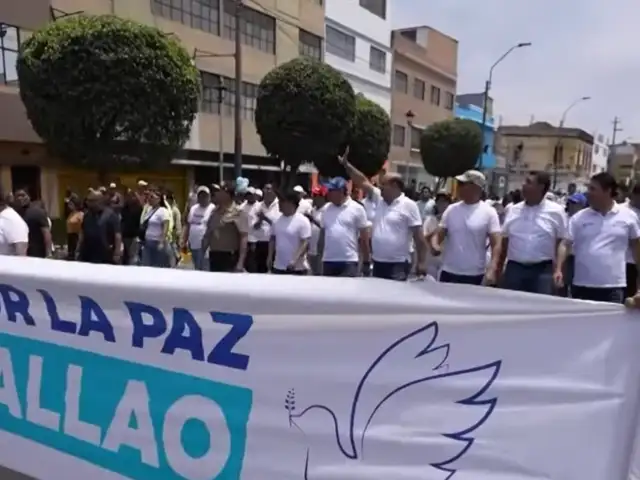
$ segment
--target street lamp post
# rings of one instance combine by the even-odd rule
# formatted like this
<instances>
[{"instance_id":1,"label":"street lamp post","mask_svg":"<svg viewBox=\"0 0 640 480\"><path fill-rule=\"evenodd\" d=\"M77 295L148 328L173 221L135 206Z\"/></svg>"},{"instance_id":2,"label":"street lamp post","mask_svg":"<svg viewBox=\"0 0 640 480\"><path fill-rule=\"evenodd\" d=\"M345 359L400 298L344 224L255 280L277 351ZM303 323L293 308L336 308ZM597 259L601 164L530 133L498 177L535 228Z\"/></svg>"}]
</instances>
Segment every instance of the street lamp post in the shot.
<instances>
[{"instance_id":1,"label":"street lamp post","mask_svg":"<svg viewBox=\"0 0 640 480\"><path fill-rule=\"evenodd\" d=\"M554 149L553 158L553 178L552 187L555 191L557 184L558 172L561 159L562 145L562 134L561 130L564 126L568 113L577 105L582 102L590 100L592 98L589 96L583 96L573 101L564 111L560 119L558 133L558 139Z\"/></svg>"},{"instance_id":2,"label":"street lamp post","mask_svg":"<svg viewBox=\"0 0 640 480\"><path fill-rule=\"evenodd\" d=\"M414 111L410 110L406 112L405 116L407 120L407 124L409 128L409 152L408 165L406 165L406 178L405 180L407 184L410 179L411 157L411 152L413 147L412 143L413 139L413 121L415 117Z\"/></svg>"},{"instance_id":3,"label":"street lamp post","mask_svg":"<svg viewBox=\"0 0 640 480\"><path fill-rule=\"evenodd\" d=\"M532 42L522 42L513 46L509 49L491 66L488 78L485 83L485 88L483 96L483 106L481 127L483 138L483 148L478 161L478 169L482 170L483 155L487 146L484 145L484 138L487 120L488 106L488 99L492 83L493 72L497 65L501 63L510 53L517 49L531 46Z\"/></svg>"}]
</instances>

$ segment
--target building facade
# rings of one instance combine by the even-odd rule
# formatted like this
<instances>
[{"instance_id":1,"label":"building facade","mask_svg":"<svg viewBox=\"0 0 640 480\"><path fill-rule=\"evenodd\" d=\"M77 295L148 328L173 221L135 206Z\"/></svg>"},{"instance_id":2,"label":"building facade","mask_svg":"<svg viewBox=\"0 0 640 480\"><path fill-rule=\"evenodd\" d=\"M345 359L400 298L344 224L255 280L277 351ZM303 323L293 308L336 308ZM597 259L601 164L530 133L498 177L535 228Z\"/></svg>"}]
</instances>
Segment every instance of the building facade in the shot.
<instances>
[{"instance_id":1,"label":"building facade","mask_svg":"<svg viewBox=\"0 0 640 480\"><path fill-rule=\"evenodd\" d=\"M607 170L607 166L609 154L609 139L602 134L595 133L593 134L594 140L592 159L592 175L598 173L602 172Z\"/></svg>"},{"instance_id":2,"label":"building facade","mask_svg":"<svg viewBox=\"0 0 640 480\"><path fill-rule=\"evenodd\" d=\"M506 159L506 166L509 176L509 183L521 184L528 171L545 171L550 173L554 180L554 188L566 191L569 183L583 183L587 181L592 170L592 155L594 140L592 134L577 128L556 127L546 122L538 122L527 126L500 126L497 131L500 138L500 150L504 152Z\"/></svg>"},{"instance_id":3,"label":"building facade","mask_svg":"<svg viewBox=\"0 0 640 480\"><path fill-rule=\"evenodd\" d=\"M173 189L179 197L184 196L186 185L194 180L209 184L218 179L218 153L221 149L225 156L225 178L233 176L235 67L233 58L235 27L234 0L192 0L184 2L169 0L23 0L18 2L0 2L0 31L6 31L1 43L0 102L0 163L0 179L4 188L10 189L27 181L27 171L37 182L34 188L54 215L61 210L60 191L66 187L85 188L98 182L95 172L70 170L48 156L40 141L31 128L18 95L15 62L20 43L33 31L59 15L78 14L112 14L154 26L179 39L193 56L202 77L202 95L200 111L184 154L174 161L176 167L170 172L144 175L149 179ZM281 169L265 153L255 129L254 118L258 85L263 76L275 66L301 55L307 55L322 59L324 46L324 6L322 0L245 0L242 12L243 77L241 95L243 154L243 168L249 177L262 172L277 172ZM126 184L135 182L135 175L113 173L114 179ZM221 83L228 88L222 104L218 103L217 87Z\"/></svg>"},{"instance_id":4,"label":"building facade","mask_svg":"<svg viewBox=\"0 0 640 480\"><path fill-rule=\"evenodd\" d=\"M482 129L482 120L483 114L482 99L485 94L466 94L457 96L457 102L455 108L455 116L458 118L471 120L477 123ZM484 145L484 149L481 166L483 170L489 170L496 167L496 157L494 149L495 129L494 120L491 109L493 99L489 98L487 113L483 130Z\"/></svg>"},{"instance_id":5,"label":"building facade","mask_svg":"<svg viewBox=\"0 0 640 480\"><path fill-rule=\"evenodd\" d=\"M638 181L638 175L640 172L640 166L638 162L640 150L640 144L623 142L622 143L611 146L610 165L610 170L612 174L620 184L629 185Z\"/></svg>"},{"instance_id":6,"label":"building facade","mask_svg":"<svg viewBox=\"0 0 640 480\"><path fill-rule=\"evenodd\" d=\"M393 67L391 120L392 118L392 142L389 166L391 170L403 176L406 181L415 181L417 185L424 184L429 185L433 184L433 179L424 169L420 156L420 139L422 131L432 123L453 117L454 113L457 77L458 42L445 34L427 26L392 31Z\"/></svg>"},{"instance_id":7,"label":"building facade","mask_svg":"<svg viewBox=\"0 0 640 480\"><path fill-rule=\"evenodd\" d=\"M392 53L390 44L391 26L389 0L326 0L325 61L343 74L349 81L357 93L361 93L381 106L389 114L391 110L391 85Z\"/></svg>"}]
</instances>

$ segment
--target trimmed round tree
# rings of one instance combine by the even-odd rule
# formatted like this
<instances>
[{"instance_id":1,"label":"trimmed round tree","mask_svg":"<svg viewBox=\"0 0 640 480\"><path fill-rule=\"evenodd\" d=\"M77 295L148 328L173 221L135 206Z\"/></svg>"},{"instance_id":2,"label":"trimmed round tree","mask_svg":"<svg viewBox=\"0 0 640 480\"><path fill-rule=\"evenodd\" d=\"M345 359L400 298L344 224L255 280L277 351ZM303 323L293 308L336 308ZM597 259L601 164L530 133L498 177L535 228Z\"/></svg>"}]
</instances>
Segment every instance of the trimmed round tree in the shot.
<instances>
[{"instance_id":1,"label":"trimmed round tree","mask_svg":"<svg viewBox=\"0 0 640 480\"><path fill-rule=\"evenodd\" d=\"M483 149L483 136L480 126L474 121L463 119L449 119L432 124L426 128L421 136L420 149L421 157L426 171L436 177L445 178L454 177L474 168Z\"/></svg>"},{"instance_id":2,"label":"trimmed round tree","mask_svg":"<svg viewBox=\"0 0 640 480\"><path fill-rule=\"evenodd\" d=\"M367 98L362 94L357 94L356 99L356 111L355 118L348 136L349 154L349 162L366 176L371 177L379 173L387 160L390 148L391 126L390 117L382 107ZM343 168L334 158L330 158L325 161L317 161L316 166L321 175L327 177L347 175Z\"/></svg>"},{"instance_id":3,"label":"trimmed round tree","mask_svg":"<svg viewBox=\"0 0 640 480\"><path fill-rule=\"evenodd\" d=\"M354 120L356 108L355 94L349 82L336 70L328 65L306 57L298 57L271 70L262 80L259 86L255 118L257 131L268 154L280 158L293 176L303 162L312 162L316 165L331 159L337 164L336 157L345 145Z\"/></svg>"},{"instance_id":4,"label":"trimmed round tree","mask_svg":"<svg viewBox=\"0 0 640 480\"><path fill-rule=\"evenodd\" d=\"M197 112L200 89L199 73L186 50L173 38L152 27L112 16L90 16L80 15L52 22L37 32L24 43L17 64L21 97L34 130L44 141L52 153L65 161L105 170L119 160L139 166L154 166L169 161L188 139L192 123Z\"/></svg>"}]
</instances>

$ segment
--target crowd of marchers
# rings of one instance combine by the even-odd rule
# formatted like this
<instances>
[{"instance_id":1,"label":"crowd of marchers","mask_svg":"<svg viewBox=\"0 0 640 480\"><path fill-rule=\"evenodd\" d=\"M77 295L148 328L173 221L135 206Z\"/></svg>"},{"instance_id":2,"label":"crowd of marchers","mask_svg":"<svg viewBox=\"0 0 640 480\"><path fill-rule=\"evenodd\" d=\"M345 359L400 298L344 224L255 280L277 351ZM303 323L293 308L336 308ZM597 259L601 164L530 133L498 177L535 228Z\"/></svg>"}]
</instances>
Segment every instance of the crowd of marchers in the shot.
<instances>
[{"instance_id":1,"label":"crowd of marchers","mask_svg":"<svg viewBox=\"0 0 640 480\"><path fill-rule=\"evenodd\" d=\"M177 205L172 194L141 180L136 189L120 193L114 184L90 191L83 199L69 191L66 200L67 239L66 258L91 263L172 267L188 260L196 270L346 277L370 276L399 281L428 276L440 282L490 286L520 291L598 301L619 303L637 294L640 253L640 185L621 197L616 181L608 172L592 176L586 194L571 192L561 199L550 192L550 178L546 172L530 172L520 190L501 201L485 199L486 179L482 172L471 170L455 178L458 186L455 202L447 192L432 193L424 187L418 196L407 194L403 180L398 175L384 174L374 183L341 157L348 178L335 177L311 189L310 196L301 185L283 192L268 184L257 190L244 178L216 185L194 187L185 206ZM31 201L25 189L6 195L0 191L0 254L45 257L52 256L51 223L41 205Z\"/></svg>"}]
</instances>

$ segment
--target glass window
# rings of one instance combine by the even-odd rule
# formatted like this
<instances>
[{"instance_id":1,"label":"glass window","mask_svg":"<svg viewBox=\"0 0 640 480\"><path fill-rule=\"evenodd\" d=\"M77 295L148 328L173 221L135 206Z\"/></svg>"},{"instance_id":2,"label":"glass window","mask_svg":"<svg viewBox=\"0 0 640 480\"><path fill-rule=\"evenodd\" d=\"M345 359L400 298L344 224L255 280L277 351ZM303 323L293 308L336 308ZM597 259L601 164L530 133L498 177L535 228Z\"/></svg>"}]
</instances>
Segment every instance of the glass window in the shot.
<instances>
[{"instance_id":1,"label":"glass window","mask_svg":"<svg viewBox=\"0 0 640 480\"><path fill-rule=\"evenodd\" d=\"M241 30L241 40L243 44L271 54L275 54L275 40L276 20L272 17L256 10L250 8L245 5L242 7ZM233 40L235 36L236 19L235 18L235 0L224 0L223 7L224 11L223 18L223 37Z\"/></svg>"},{"instance_id":2,"label":"glass window","mask_svg":"<svg viewBox=\"0 0 640 480\"><path fill-rule=\"evenodd\" d=\"M420 142L421 138L422 130L416 127L412 126L411 129L411 148L414 149L420 149Z\"/></svg>"},{"instance_id":3,"label":"glass window","mask_svg":"<svg viewBox=\"0 0 640 480\"><path fill-rule=\"evenodd\" d=\"M440 104L440 100L441 92L440 88L435 86L431 86L431 93L430 97L431 103L437 106L441 105Z\"/></svg>"},{"instance_id":4,"label":"glass window","mask_svg":"<svg viewBox=\"0 0 640 480\"><path fill-rule=\"evenodd\" d=\"M445 92L445 108L448 110L454 110L455 96L453 93L449 92Z\"/></svg>"},{"instance_id":5,"label":"glass window","mask_svg":"<svg viewBox=\"0 0 640 480\"><path fill-rule=\"evenodd\" d=\"M370 50L370 61L369 65L372 70L382 73L386 73L386 52L371 45Z\"/></svg>"},{"instance_id":6,"label":"glass window","mask_svg":"<svg viewBox=\"0 0 640 480\"><path fill-rule=\"evenodd\" d=\"M360 6L366 9L372 13L386 20L386 0L359 0Z\"/></svg>"},{"instance_id":7,"label":"glass window","mask_svg":"<svg viewBox=\"0 0 640 480\"><path fill-rule=\"evenodd\" d=\"M299 54L305 56L311 57L320 61L322 60L322 38L304 30L300 29L299 32Z\"/></svg>"},{"instance_id":8,"label":"glass window","mask_svg":"<svg viewBox=\"0 0 640 480\"><path fill-rule=\"evenodd\" d=\"M414 80L414 97L421 100L424 100L425 98L426 85L424 81L420 79L416 78Z\"/></svg>"},{"instance_id":9,"label":"glass window","mask_svg":"<svg viewBox=\"0 0 640 480\"><path fill-rule=\"evenodd\" d=\"M407 74L401 71L397 70L395 72L395 90L402 93L408 93L408 78Z\"/></svg>"},{"instance_id":10,"label":"glass window","mask_svg":"<svg viewBox=\"0 0 640 480\"><path fill-rule=\"evenodd\" d=\"M218 35L220 32L220 20L218 0L151 0L152 12L156 15L181 23L195 29L201 30Z\"/></svg>"},{"instance_id":11,"label":"glass window","mask_svg":"<svg viewBox=\"0 0 640 480\"><path fill-rule=\"evenodd\" d=\"M0 23L0 84L17 84L18 80L16 65L18 57L18 52L21 44L25 39L25 32L16 27Z\"/></svg>"},{"instance_id":12,"label":"glass window","mask_svg":"<svg viewBox=\"0 0 640 480\"><path fill-rule=\"evenodd\" d=\"M207 72L201 72L202 84L202 89L201 110L207 113L220 114L221 108L223 116L233 116L235 107L235 80L231 78L214 74ZM247 82L242 82L241 89L241 115L243 119L253 121L257 102L258 85ZM222 106L220 103L220 86L223 86L222 95Z\"/></svg>"},{"instance_id":13,"label":"glass window","mask_svg":"<svg viewBox=\"0 0 640 480\"><path fill-rule=\"evenodd\" d=\"M355 59L355 37L347 34L330 26L326 26L326 46L327 52L353 62Z\"/></svg>"},{"instance_id":14,"label":"glass window","mask_svg":"<svg viewBox=\"0 0 640 480\"><path fill-rule=\"evenodd\" d=\"M404 126L400 125L393 125L393 146L405 147L405 142L406 130Z\"/></svg>"}]
</instances>

